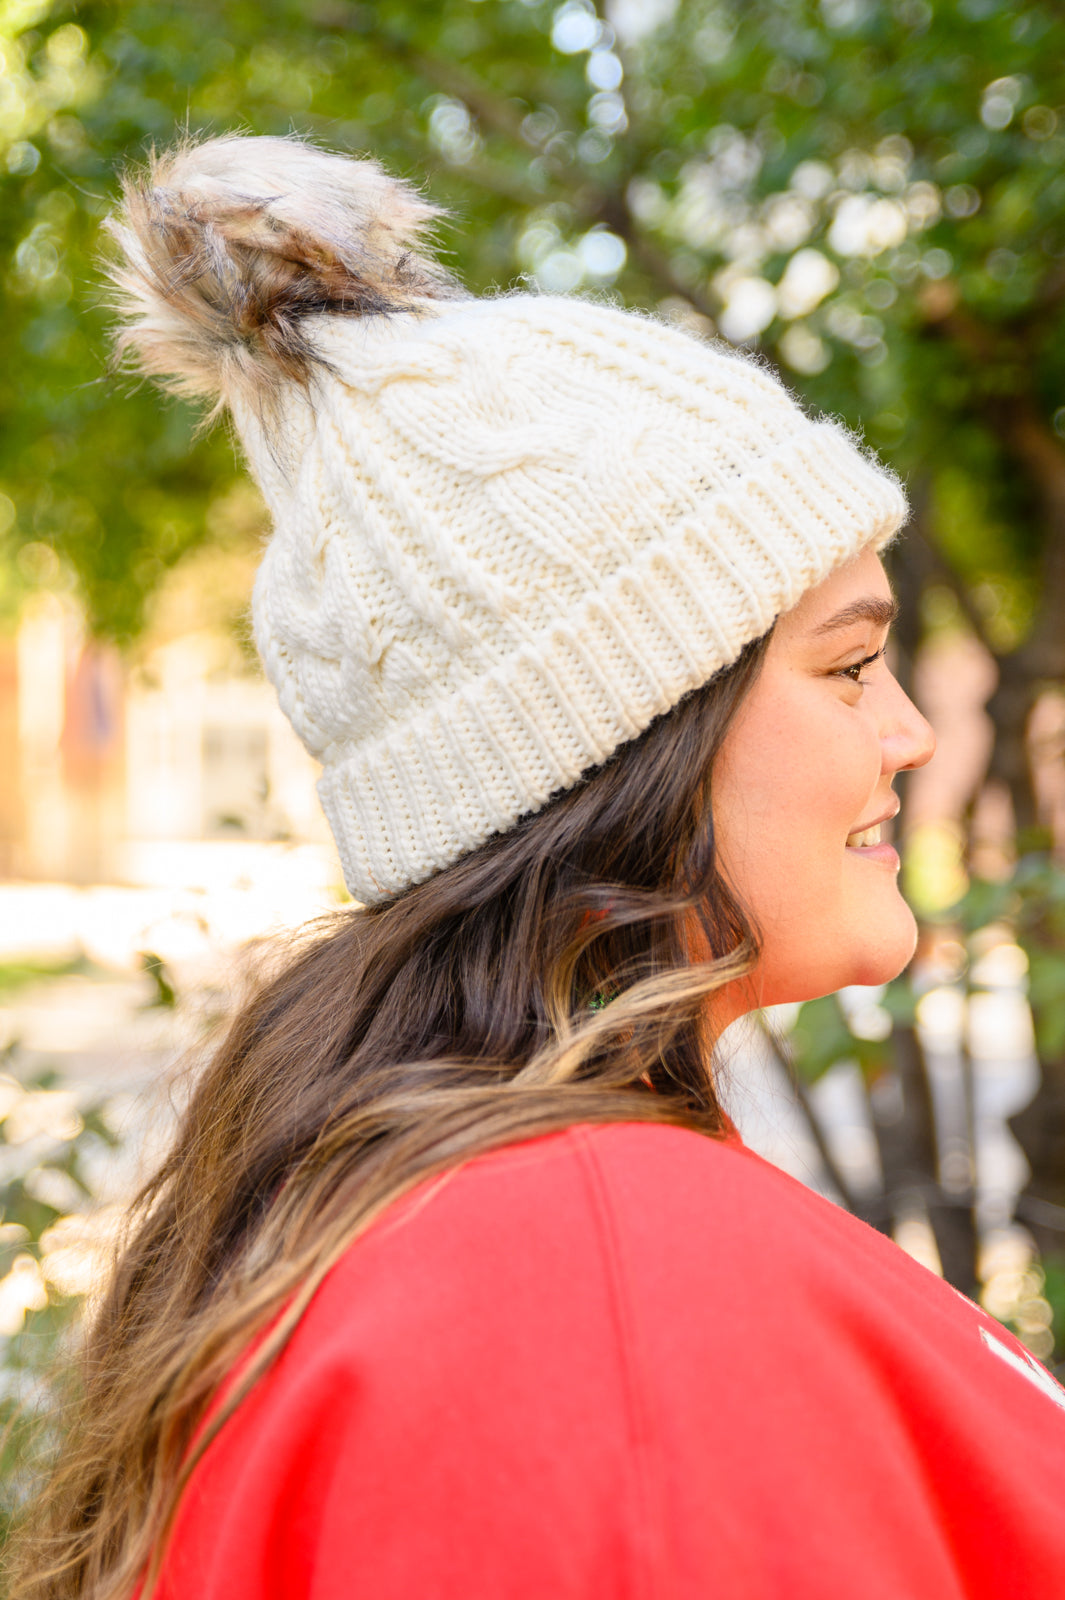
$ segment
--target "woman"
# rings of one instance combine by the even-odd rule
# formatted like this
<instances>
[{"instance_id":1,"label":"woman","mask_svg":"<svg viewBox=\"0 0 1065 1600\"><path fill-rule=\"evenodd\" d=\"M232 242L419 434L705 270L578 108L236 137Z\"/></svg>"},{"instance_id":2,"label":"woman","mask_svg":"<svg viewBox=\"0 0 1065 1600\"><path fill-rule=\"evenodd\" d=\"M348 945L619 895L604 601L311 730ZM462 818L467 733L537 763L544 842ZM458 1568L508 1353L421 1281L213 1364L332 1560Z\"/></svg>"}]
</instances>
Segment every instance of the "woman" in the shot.
<instances>
[{"instance_id":1,"label":"woman","mask_svg":"<svg viewBox=\"0 0 1065 1600\"><path fill-rule=\"evenodd\" d=\"M24 1569L24 1595L247 1600L647 1596L907 1600L1050 1595L1064 1589L1065 1396L998 1325L877 1235L749 1154L719 1108L709 1067L713 1038L746 1009L891 978L913 954L914 930L880 826L897 812L893 776L930 758L933 736L883 661L893 601L878 556L905 516L898 483L832 424L807 420L768 369L614 307L554 297L466 298L417 244L433 208L379 169L284 140L225 138L175 151L129 187L116 232L127 352L148 372L229 409L276 523L255 589L255 636L286 713L323 768L320 792L358 908L316 934L234 1019L139 1214L86 1347L84 1386Z\"/></svg>"}]
</instances>

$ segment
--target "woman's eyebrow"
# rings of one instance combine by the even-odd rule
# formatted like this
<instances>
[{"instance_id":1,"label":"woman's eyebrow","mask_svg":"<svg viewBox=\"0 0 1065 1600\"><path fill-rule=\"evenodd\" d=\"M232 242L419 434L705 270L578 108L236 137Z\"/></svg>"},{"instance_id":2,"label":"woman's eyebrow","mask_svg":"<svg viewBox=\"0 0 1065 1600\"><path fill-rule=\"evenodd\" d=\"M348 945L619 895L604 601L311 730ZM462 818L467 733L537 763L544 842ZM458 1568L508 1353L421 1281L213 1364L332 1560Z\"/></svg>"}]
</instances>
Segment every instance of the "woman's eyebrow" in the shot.
<instances>
[{"instance_id":1,"label":"woman's eyebrow","mask_svg":"<svg viewBox=\"0 0 1065 1600\"><path fill-rule=\"evenodd\" d=\"M855 600L813 629L814 634L819 635L838 630L859 622L870 622L879 627L889 628L899 615L899 605L896 599L887 600L874 595Z\"/></svg>"}]
</instances>

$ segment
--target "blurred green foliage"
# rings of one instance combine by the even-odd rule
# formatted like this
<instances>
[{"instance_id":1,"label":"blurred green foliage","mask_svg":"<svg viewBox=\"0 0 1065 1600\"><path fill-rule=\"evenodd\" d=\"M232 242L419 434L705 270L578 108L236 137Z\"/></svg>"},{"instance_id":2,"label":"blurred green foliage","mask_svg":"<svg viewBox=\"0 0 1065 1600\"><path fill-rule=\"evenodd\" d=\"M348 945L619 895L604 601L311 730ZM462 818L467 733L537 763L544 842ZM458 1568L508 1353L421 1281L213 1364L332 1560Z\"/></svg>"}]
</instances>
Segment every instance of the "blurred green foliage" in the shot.
<instances>
[{"instance_id":1,"label":"blurred green foliage","mask_svg":"<svg viewBox=\"0 0 1065 1600\"><path fill-rule=\"evenodd\" d=\"M151 998L145 1003L146 1008L175 1009L178 1003L178 998L169 969L165 961L153 952L142 952L140 956L141 969L149 980L152 986Z\"/></svg>"},{"instance_id":2,"label":"blurred green foliage","mask_svg":"<svg viewBox=\"0 0 1065 1600\"><path fill-rule=\"evenodd\" d=\"M988 929L998 929L1003 940L1014 940L1027 959L1027 997L1033 1019L1037 1055L1045 1064L1065 1056L1065 867L1050 854L1034 853L1022 856L1009 876L997 882L973 877L962 900L937 919L968 939L986 937ZM866 1076L873 1079L890 1059L890 1038L863 1038L855 1033L838 994L804 1003L790 1034L798 1068L806 1081L813 1082L844 1056L858 1062ZM908 971L888 985L878 1002L895 1025L913 1026L917 1015L913 971Z\"/></svg>"},{"instance_id":3,"label":"blurred green foliage","mask_svg":"<svg viewBox=\"0 0 1065 1600\"><path fill-rule=\"evenodd\" d=\"M772 0L618 4L601 15L588 0L445 0L429 8L406 0L272 0L161 7L138 1L5 0L0 12L0 159L7 167L0 204L6 326L13 355L0 388L3 567L8 608L24 585L55 578L50 551L78 576L96 628L124 639L138 629L146 597L172 563L201 541L239 468L221 431L190 446L194 417L146 390L117 392L106 376L106 314L93 261L120 167L178 129L308 133L347 150L376 152L399 173L422 176L455 216L444 240L460 273L478 290L529 274L547 288L614 287L627 303L656 306L763 346L817 405L867 427L869 440L914 477L933 481L930 527L976 621L1006 650L1028 636L1045 594L1046 511L1039 504L1065 423L1065 17L1055 4L993 0Z\"/></svg>"},{"instance_id":4,"label":"blurred green foliage","mask_svg":"<svg viewBox=\"0 0 1065 1600\"><path fill-rule=\"evenodd\" d=\"M66 959L0 961L0 1000L6 1001L11 995L32 984L57 978L74 975L90 975L97 970L91 962L81 955Z\"/></svg>"},{"instance_id":5,"label":"blurred green foliage","mask_svg":"<svg viewBox=\"0 0 1065 1600\"><path fill-rule=\"evenodd\" d=\"M1028 959L1028 999L1032 1011L1038 1055L1045 1064L1065 1058L1065 869L1053 857L1035 853L1022 857L1010 877L1002 882L973 881L957 912L962 927L969 933L998 922L1008 926Z\"/></svg>"},{"instance_id":6,"label":"blurred green foliage","mask_svg":"<svg viewBox=\"0 0 1065 1600\"><path fill-rule=\"evenodd\" d=\"M867 1080L872 1081L890 1062L890 1045L885 1038L869 1038L856 1033L837 993L803 1003L789 1035L796 1070L805 1084L813 1084L842 1059L852 1060L858 1064Z\"/></svg>"},{"instance_id":7,"label":"blurred green foliage","mask_svg":"<svg viewBox=\"0 0 1065 1600\"><path fill-rule=\"evenodd\" d=\"M868 1002L858 1013L838 994L802 1004L780 1051L797 1078L808 1118L818 1115L804 1091L842 1061L858 1065L868 1100L868 1122L877 1138L884 1192L872 1198L851 1194L822 1136L821 1145L832 1177L849 1206L888 1231L916 1195L926 1207L947 1273L959 1286L975 1293L980 1233L976 1220L978 1162L973 1114L975 1090L967 1037L960 1038L959 1100L950 1119L930 1089L920 1018L921 993L945 984L965 1000L987 987L979 962L989 948L1017 945L1027 960L1027 997L1033 1020L1036 1051L1046 1090L1065 1061L1065 866L1044 853L1024 856L1004 881L973 880L962 901L938 919L953 963L937 972L926 963L899 976L877 996L870 1030ZM1018 1207L1018 1218L1035 1234L1042 1260L1029 1270L1019 1304L1043 1303L1047 1321L1030 1328L1010 1314L1002 1314L1044 1359L1065 1363L1065 1177L1060 1120L1036 1102L1013 1120L1035 1170ZM959 1134L970 1179L962 1182L944 1166L944 1151L953 1140L955 1162ZM1026 1125L1028 1119L1040 1124L1038 1137ZM1050 1327L1054 1342L1049 1345L1043 1328ZM959 1221L965 1236L959 1252Z\"/></svg>"},{"instance_id":8,"label":"blurred green foliage","mask_svg":"<svg viewBox=\"0 0 1065 1600\"><path fill-rule=\"evenodd\" d=\"M60 1353L74 1325L90 1275L98 1272L106 1242L99 1212L94 1220L92 1209L100 1177L118 1141L102 1105L80 1106L47 1070L19 1080L18 1046L10 1046L0 1061L0 1220L0 1546L50 1446L47 1418L54 1420L52 1386L64 1377Z\"/></svg>"},{"instance_id":9,"label":"blurred green foliage","mask_svg":"<svg viewBox=\"0 0 1065 1600\"><path fill-rule=\"evenodd\" d=\"M1053 1258L1045 1263L1043 1292L1051 1308L1053 1317L1052 1327L1055 1335L1055 1345L1050 1359L1059 1365L1065 1361L1065 1253L1061 1257Z\"/></svg>"}]
</instances>

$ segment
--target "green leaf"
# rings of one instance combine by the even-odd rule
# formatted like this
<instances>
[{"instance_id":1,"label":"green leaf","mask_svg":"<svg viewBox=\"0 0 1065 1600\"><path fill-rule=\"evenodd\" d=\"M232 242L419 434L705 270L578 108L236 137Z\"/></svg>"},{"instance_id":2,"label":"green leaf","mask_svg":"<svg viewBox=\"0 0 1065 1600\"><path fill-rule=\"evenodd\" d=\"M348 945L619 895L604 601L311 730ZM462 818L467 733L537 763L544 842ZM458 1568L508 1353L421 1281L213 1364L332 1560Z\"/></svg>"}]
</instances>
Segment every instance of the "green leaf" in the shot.
<instances>
[{"instance_id":1,"label":"green leaf","mask_svg":"<svg viewBox=\"0 0 1065 1600\"><path fill-rule=\"evenodd\" d=\"M855 1056L857 1045L835 995L830 995L803 1004L789 1036L795 1067L800 1078L806 1082L814 1082L839 1061Z\"/></svg>"}]
</instances>

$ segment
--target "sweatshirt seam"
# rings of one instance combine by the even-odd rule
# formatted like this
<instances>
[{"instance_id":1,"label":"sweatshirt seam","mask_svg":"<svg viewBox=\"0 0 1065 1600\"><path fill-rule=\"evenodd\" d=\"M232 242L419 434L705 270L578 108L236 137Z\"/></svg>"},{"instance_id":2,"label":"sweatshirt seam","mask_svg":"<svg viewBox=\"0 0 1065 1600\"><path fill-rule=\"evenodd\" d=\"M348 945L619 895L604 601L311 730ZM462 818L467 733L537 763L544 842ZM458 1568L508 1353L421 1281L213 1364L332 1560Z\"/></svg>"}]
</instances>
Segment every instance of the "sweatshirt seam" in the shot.
<instances>
[{"instance_id":1,"label":"sweatshirt seam","mask_svg":"<svg viewBox=\"0 0 1065 1600\"><path fill-rule=\"evenodd\" d=\"M650 1443L649 1411L640 1378L637 1354L638 1341L631 1297L606 1179L587 1128L574 1128L571 1133L586 1180L592 1218L599 1235L612 1317L616 1331L622 1387L633 1448L629 1477L636 1503L636 1516L630 1526L636 1532L637 1580L630 1591L644 1600L658 1600L660 1593L657 1577L660 1564L654 1559L662 1543L657 1501L654 1493Z\"/></svg>"}]
</instances>

